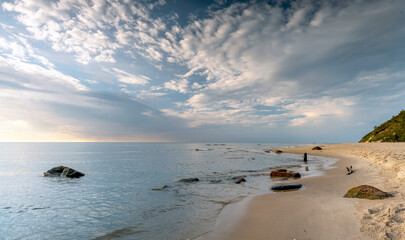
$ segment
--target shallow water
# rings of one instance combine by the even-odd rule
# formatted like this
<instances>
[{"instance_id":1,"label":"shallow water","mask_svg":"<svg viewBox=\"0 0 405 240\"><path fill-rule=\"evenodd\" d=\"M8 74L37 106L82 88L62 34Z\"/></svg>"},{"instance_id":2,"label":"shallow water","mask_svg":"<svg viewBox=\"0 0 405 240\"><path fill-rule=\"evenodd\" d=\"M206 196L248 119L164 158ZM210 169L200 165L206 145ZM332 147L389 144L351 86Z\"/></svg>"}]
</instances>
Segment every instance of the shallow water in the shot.
<instances>
[{"instance_id":1,"label":"shallow water","mask_svg":"<svg viewBox=\"0 0 405 240\"><path fill-rule=\"evenodd\" d=\"M336 160L327 158L309 157L309 164L303 164L301 156L284 154L265 153L262 149L304 145L302 144L195 144L173 143L0 143L0 239L186 239L200 236L213 228L217 215L226 204L240 200L244 197L270 192L269 188L273 183L268 176L269 171L282 165L300 171L304 177L319 174L321 170ZM76 179L41 177L42 172L59 165L64 165L86 173L84 177ZM196 176L201 181L194 183L181 183L177 180ZM235 184L233 177L245 176L247 183ZM160 191L151 190L161 188L164 184L168 186ZM304 171L307 166L310 171Z\"/></svg>"}]
</instances>

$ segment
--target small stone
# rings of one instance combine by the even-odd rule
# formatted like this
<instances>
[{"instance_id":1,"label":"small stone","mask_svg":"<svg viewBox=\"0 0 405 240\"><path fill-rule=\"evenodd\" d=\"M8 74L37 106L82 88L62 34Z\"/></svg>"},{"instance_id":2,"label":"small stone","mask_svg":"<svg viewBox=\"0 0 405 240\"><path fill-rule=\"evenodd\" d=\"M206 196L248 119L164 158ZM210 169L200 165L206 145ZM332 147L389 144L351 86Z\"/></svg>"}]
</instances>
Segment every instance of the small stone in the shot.
<instances>
[{"instance_id":1,"label":"small stone","mask_svg":"<svg viewBox=\"0 0 405 240\"><path fill-rule=\"evenodd\" d=\"M216 184L214 183L219 183L223 180L212 179L214 180L210 180L210 183Z\"/></svg>"},{"instance_id":2,"label":"small stone","mask_svg":"<svg viewBox=\"0 0 405 240\"><path fill-rule=\"evenodd\" d=\"M235 181L236 184L240 184L242 182L246 182L245 178L241 177L239 178Z\"/></svg>"},{"instance_id":3,"label":"small stone","mask_svg":"<svg viewBox=\"0 0 405 240\"><path fill-rule=\"evenodd\" d=\"M169 186L168 185L164 185L156 188L152 188L152 191L160 191L165 189Z\"/></svg>"}]
</instances>

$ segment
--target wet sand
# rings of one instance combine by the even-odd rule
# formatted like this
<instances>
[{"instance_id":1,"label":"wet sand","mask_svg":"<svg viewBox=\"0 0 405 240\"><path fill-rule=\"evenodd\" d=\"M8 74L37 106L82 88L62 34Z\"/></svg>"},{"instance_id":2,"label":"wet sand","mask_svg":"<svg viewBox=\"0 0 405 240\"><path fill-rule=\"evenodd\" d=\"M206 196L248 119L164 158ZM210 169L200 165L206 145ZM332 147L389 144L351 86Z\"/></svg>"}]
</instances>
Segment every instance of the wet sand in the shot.
<instances>
[{"instance_id":1,"label":"wet sand","mask_svg":"<svg viewBox=\"0 0 405 240\"><path fill-rule=\"evenodd\" d=\"M330 157L341 159L330 169L324 171L326 175L295 180L294 183L302 183L305 188L295 191L281 192L254 197L244 206L243 215L231 226L218 224L218 228L204 239L225 239L240 240L250 239L254 240L269 239L275 240L296 239L405 239L405 143L352 143L348 144L337 144L321 146L324 150L311 150L313 146L283 149L283 152L299 154L308 153L308 161L311 161L311 155ZM371 185L394 195L393 198L381 200L352 199L342 197L349 189L364 184ZM346 167L352 165L354 170L353 174L347 175Z\"/></svg>"}]
</instances>

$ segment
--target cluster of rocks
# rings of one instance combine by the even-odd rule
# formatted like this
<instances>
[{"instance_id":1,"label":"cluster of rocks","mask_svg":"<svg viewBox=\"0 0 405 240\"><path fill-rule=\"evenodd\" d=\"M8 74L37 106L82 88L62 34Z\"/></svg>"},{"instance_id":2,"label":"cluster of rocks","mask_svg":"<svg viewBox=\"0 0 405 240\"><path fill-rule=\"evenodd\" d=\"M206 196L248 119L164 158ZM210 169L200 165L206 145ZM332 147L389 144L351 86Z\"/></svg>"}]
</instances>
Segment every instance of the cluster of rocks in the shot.
<instances>
[{"instance_id":1,"label":"cluster of rocks","mask_svg":"<svg viewBox=\"0 0 405 240\"><path fill-rule=\"evenodd\" d=\"M285 169L277 169L279 170L271 171L270 176L272 178L286 178L284 179L292 178L296 179L301 177L300 173L293 171L292 171ZM302 184L295 183L291 183L289 184L281 184L271 187L271 190L276 191L282 191L293 190L298 189L302 187Z\"/></svg>"}]
</instances>

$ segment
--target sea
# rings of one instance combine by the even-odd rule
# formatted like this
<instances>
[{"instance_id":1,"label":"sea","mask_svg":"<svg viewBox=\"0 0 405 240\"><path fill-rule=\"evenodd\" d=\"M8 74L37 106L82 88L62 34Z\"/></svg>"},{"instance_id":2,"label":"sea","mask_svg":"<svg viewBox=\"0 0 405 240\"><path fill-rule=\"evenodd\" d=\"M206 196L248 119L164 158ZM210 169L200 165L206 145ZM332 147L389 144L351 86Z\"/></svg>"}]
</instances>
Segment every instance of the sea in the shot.
<instances>
[{"instance_id":1,"label":"sea","mask_svg":"<svg viewBox=\"0 0 405 240\"><path fill-rule=\"evenodd\" d=\"M263 149L299 146L307 144L263 143L0 143L0 239L70 239L92 239L96 240L119 239L145 239L150 240L173 239L177 240L195 239L213 230L218 216L224 208L252 196L273 193L270 189L272 185L277 183L269 178L269 172L274 169L283 168L299 171L304 178L322 174L322 170L330 167L337 159L309 156L307 164L303 162L303 157L298 155L268 153ZM43 177L42 173L60 164L85 173L84 177L73 179L61 177ZM178 181L185 178L199 178L198 182L186 183ZM235 183L237 177L244 177L246 181L239 184Z\"/></svg>"}]
</instances>

